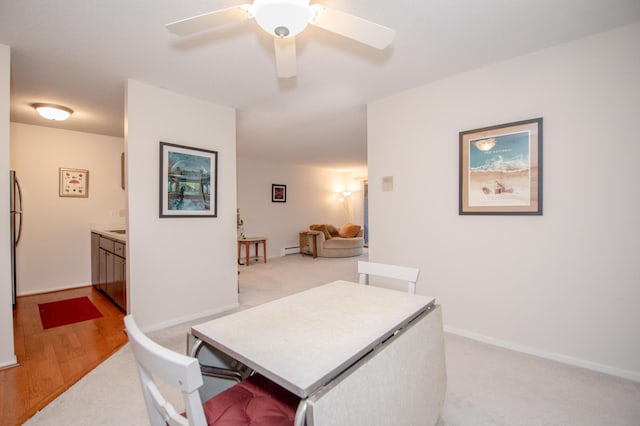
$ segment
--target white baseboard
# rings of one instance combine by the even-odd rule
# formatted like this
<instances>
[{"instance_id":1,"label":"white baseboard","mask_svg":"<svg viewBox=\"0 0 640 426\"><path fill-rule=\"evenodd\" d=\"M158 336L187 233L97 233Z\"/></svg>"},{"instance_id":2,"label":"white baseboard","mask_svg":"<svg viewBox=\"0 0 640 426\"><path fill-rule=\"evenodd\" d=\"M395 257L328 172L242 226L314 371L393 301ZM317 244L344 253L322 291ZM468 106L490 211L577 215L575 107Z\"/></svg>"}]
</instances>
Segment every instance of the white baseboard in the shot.
<instances>
[{"instance_id":1,"label":"white baseboard","mask_svg":"<svg viewBox=\"0 0 640 426\"><path fill-rule=\"evenodd\" d=\"M181 324L186 322L203 318L218 314L237 308L240 305L237 302L232 304L227 305L213 309L177 318L165 322L153 324L142 328L143 332L147 333Z\"/></svg>"},{"instance_id":2,"label":"white baseboard","mask_svg":"<svg viewBox=\"0 0 640 426\"><path fill-rule=\"evenodd\" d=\"M9 360L1 363L0 364L0 369L1 369L18 366L18 361L15 355Z\"/></svg>"},{"instance_id":3,"label":"white baseboard","mask_svg":"<svg viewBox=\"0 0 640 426\"><path fill-rule=\"evenodd\" d=\"M21 292L15 295L18 296L16 297L33 295L47 293L59 291L68 290L85 287L90 287L91 284L84 283L82 284L76 284L64 286L56 287L45 288L32 291Z\"/></svg>"},{"instance_id":4,"label":"white baseboard","mask_svg":"<svg viewBox=\"0 0 640 426\"><path fill-rule=\"evenodd\" d=\"M557 353L542 350L498 339L461 329L448 326L444 326L444 331L453 334L514 351L536 356L558 362L591 370L637 382L640 382L640 373L621 369Z\"/></svg>"}]
</instances>

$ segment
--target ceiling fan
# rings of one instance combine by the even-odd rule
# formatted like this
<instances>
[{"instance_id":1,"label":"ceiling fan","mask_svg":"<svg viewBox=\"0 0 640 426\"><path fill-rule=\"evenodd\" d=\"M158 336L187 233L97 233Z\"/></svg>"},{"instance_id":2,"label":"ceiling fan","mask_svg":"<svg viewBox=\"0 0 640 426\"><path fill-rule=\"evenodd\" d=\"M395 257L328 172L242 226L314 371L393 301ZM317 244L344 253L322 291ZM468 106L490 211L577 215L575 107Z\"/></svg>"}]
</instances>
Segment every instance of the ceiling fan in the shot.
<instances>
[{"instance_id":1,"label":"ceiling fan","mask_svg":"<svg viewBox=\"0 0 640 426\"><path fill-rule=\"evenodd\" d=\"M276 65L278 78L286 78L295 77L297 68L296 57L295 36L301 32L310 24L338 34L378 49L383 49L391 43L395 34L394 30L350 14L316 4L310 5L308 0L254 0L252 4L244 4L207 13L167 24L165 28L178 35L187 35L254 18L260 27L274 36Z\"/></svg>"}]
</instances>

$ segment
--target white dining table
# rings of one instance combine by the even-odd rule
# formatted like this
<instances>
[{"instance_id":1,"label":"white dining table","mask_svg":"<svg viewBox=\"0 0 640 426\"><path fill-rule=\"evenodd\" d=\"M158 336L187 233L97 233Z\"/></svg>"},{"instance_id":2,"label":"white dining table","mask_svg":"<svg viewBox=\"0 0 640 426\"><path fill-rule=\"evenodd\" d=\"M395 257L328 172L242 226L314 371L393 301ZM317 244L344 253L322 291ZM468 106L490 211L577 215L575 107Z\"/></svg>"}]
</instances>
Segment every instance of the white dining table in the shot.
<instances>
[{"instance_id":1,"label":"white dining table","mask_svg":"<svg viewBox=\"0 0 640 426\"><path fill-rule=\"evenodd\" d=\"M344 281L336 281L191 327L193 336L232 357L303 399L308 397L335 378L378 345L431 307L435 302L434 298Z\"/></svg>"}]
</instances>

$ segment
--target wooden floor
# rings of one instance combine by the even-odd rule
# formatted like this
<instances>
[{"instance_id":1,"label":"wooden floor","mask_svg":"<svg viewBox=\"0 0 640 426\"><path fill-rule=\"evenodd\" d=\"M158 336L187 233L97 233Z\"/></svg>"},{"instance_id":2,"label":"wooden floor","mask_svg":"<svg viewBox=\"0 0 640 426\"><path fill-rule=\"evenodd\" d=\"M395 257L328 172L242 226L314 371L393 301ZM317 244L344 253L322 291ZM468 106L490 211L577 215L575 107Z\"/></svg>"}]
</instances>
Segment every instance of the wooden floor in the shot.
<instances>
[{"instance_id":1,"label":"wooden floor","mask_svg":"<svg viewBox=\"0 0 640 426\"><path fill-rule=\"evenodd\" d=\"M14 314L15 351L20 365L0 370L0 425L6 426L20 425L54 399L127 342L123 321L124 314L104 296L90 286L76 289L29 296L18 297ZM44 330L40 318L38 304L82 296L87 296L104 316L99 318Z\"/></svg>"}]
</instances>

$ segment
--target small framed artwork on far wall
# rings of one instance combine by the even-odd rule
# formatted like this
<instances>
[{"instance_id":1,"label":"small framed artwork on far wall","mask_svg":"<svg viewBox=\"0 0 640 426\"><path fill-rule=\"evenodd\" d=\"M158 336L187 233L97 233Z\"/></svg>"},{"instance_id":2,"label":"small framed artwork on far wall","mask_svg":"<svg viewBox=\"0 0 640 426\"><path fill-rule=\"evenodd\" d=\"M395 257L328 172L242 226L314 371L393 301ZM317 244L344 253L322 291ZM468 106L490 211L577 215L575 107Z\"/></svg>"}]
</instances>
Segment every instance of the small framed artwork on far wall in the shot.
<instances>
[{"instance_id":1,"label":"small framed artwork on far wall","mask_svg":"<svg viewBox=\"0 0 640 426\"><path fill-rule=\"evenodd\" d=\"M272 202L280 202L285 203L286 201L286 185L280 184L272 184Z\"/></svg>"},{"instance_id":2,"label":"small framed artwork on far wall","mask_svg":"<svg viewBox=\"0 0 640 426\"><path fill-rule=\"evenodd\" d=\"M59 170L59 197L65 197L86 198L88 197L89 183L89 171L84 169L67 168L61 167Z\"/></svg>"}]
</instances>

